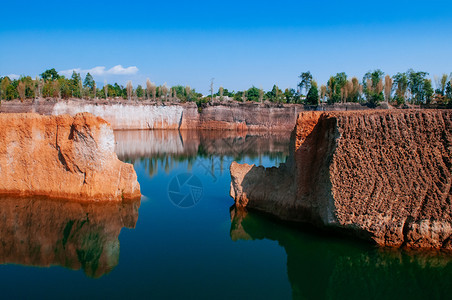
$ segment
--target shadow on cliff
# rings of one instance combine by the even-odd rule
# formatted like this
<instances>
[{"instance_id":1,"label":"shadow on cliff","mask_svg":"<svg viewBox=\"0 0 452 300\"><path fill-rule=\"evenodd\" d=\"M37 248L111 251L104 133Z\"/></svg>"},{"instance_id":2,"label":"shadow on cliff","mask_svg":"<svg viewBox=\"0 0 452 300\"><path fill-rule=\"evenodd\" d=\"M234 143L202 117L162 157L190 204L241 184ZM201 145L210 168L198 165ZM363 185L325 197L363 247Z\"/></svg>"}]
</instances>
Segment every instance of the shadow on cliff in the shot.
<instances>
[{"instance_id":1,"label":"shadow on cliff","mask_svg":"<svg viewBox=\"0 0 452 300\"><path fill-rule=\"evenodd\" d=\"M310 227L297 228L270 220L267 216L257 212L233 207L231 209L231 228L230 235L232 240L254 240L267 239L277 241L285 250L287 254L287 274L292 287L292 294L294 299L318 299L327 298L350 299L368 299L405 298L417 299L436 298L440 299L449 297L452 292L450 281L452 274L452 257L438 252L415 252L411 253L398 250L387 250L370 246L366 243L337 236L333 236ZM433 294L432 286L436 287Z\"/></svg>"},{"instance_id":2,"label":"shadow on cliff","mask_svg":"<svg viewBox=\"0 0 452 300\"><path fill-rule=\"evenodd\" d=\"M138 218L138 209L140 205L140 200L120 203L84 203L72 201L39 199L40 198L0 198L0 264L19 264L29 266L49 267L55 265L75 270L82 269L87 276L97 278L108 273L118 264L120 248L118 237L123 227L134 228Z\"/></svg>"}]
</instances>

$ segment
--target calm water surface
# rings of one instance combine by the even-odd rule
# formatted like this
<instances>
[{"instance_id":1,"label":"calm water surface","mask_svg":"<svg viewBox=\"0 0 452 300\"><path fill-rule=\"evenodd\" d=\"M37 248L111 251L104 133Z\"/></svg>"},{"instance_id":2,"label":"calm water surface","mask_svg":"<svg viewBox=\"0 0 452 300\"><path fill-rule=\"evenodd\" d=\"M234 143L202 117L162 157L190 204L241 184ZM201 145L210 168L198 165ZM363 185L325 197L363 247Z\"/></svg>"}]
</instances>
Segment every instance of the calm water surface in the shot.
<instances>
[{"instance_id":1,"label":"calm water surface","mask_svg":"<svg viewBox=\"0 0 452 300\"><path fill-rule=\"evenodd\" d=\"M137 172L143 196L141 201L117 204L92 204L32 199L0 199L0 284L2 297L80 298L85 297L118 298L230 298L317 299L328 298L349 299L374 298L449 299L452 294L452 257L431 252L410 254L398 251L382 250L368 244L346 238L329 235L308 228L279 223L267 216L256 213L234 210L229 193L230 180L229 165L232 160L269 166L278 166L288 154L288 135L238 135L222 132L115 131L117 141L116 150L120 159L133 163Z\"/></svg>"}]
</instances>

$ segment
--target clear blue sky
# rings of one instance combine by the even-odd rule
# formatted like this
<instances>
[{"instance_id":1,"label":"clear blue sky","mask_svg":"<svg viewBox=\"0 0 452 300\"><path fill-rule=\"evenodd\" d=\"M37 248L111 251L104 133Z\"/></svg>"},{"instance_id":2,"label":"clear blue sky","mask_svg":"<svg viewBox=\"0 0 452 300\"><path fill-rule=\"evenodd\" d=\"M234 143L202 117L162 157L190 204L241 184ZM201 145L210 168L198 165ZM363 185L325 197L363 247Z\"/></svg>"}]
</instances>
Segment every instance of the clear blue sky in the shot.
<instances>
[{"instance_id":1,"label":"clear blue sky","mask_svg":"<svg viewBox=\"0 0 452 300\"><path fill-rule=\"evenodd\" d=\"M242 90L253 85L268 90L275 82L281 88L296 87L299 72L310 70L320 84L325 83L330 75L343 71L350 75L361 77L368 70L379 68L389 75L411 68L429 72L431 76L452 72L452 1L386 1L236 1L54 1L8 1L2 4L0 28L0 75L15 74L36 75L53 66L58 71L75 69L87 70L103 66L96 72L95 79L101 84L106 80L123 84L130 79L135 85L144 83L147 77L157 84L189 85L204 93L208 92L210 79L214 76L216 89L220 85L231 90ZM120 64L124 69L108 70Z\"/></svg>"}]
</instances>

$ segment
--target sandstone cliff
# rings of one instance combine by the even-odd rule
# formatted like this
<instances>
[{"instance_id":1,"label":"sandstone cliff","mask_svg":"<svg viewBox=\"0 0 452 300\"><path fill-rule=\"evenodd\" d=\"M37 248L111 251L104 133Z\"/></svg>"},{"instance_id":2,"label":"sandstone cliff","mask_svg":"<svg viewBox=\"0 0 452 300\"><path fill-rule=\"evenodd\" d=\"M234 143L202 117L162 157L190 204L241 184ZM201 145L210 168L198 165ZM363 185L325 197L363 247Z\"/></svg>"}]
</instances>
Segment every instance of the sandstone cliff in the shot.
<instances>
[{"instance_id":1,"label":"sandstone cliff","mask_svg":"<svg viewBox=\"0 0 452 300\"><path fill-rule=\"evenodd\" d=\"M309 222L322 226L337 228L353 233L382 245L396 247L442 248L452 250L452 157L452 112L447 110L433 111L377 111L355 112L306 112L299 115L292 135L291 154L286 163L277 168L265 168L233 163L231 167L231 195L235 200L237 206L248 207L271 213L285 220Z\"/></svg>"},{"instance_id":2,"label":"sandstone cliff","mask_svg":"<svg viewBox=\"0 0 452 300\"><path fill-rule=\"evenodd\" d=\"M18 264L30 266L48 267L56 265L76 270L81 269L90 277L99 277L111 271L119 262L120 247L118 237L123 227L134 228L138 218L139 200L120 202L86 202L42 199L38 198L0 198L0 260L0 264Z\"/></svg>"},{"instance_id":3,"label":"sandstone cliff","mask_svg":"<svg viewBox=\"0 0 452 300\"><path fill-rule=\"evenodd\" d=\"M86 200L111 200L134 199L140 197L140 189L133 166L119 161L114 151L114 137L113 132L109 124L100 118L84 112L73 117L66 115L49 117L36 114L0 114L0 194L25 195L41 195L56 198L66 198Z\"/></svg>"}]
</instances>

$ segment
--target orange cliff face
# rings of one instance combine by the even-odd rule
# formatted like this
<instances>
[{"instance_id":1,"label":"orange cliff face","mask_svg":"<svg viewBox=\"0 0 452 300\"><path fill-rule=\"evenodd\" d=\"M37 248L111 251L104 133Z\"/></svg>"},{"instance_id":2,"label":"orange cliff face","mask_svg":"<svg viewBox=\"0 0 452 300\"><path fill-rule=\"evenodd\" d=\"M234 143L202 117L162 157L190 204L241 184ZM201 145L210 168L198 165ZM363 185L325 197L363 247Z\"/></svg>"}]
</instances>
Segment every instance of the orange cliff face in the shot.
<instances>
[{"instance_id":1,"label":"orange cliff face","mask_svg":"<svg viewBox=\"0 0 452 300\"><path fill-rule=\"evenodd\" d=\"M286 163L277 168L266 168L247 165L231 164L231 195L235 200L237 207L249 207L273 214L284 220L308 222L321 226L340 229L374 241L381 246L399 247L452 249L452 112L448 110L429 110L419 111L394 110L388 111L332 112L306 112L299 115L291 140L291 153Z\"/></svg>"},{"instance_id":2,"label":"orange cliff face","mask_svg":"<svg viewBox=\"0 0 452 300\"><path fill-rule=\"evenodd\" d=\"M45 116L32 114L0 114L0 194L7 194L20 196L37 195L58 198L101 201L106 200L119 201L127 199L137 199L141 196L136 174L131 164L121 162L117 157L114 151L114 136L110 125L105 121L88 113L80 113L73 117L68 115L54 116Z\"/></svg>"}]
</instances>

